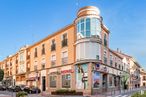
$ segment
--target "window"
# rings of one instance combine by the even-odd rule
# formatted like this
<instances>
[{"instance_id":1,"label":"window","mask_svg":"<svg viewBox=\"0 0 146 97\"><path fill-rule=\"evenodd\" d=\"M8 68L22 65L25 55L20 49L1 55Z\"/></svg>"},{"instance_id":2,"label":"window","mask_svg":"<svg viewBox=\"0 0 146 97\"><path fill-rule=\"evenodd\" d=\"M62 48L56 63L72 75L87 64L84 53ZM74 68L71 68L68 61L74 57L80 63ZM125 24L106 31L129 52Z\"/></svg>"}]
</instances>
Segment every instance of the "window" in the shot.
<instances>
[{"instance_id":1,"label":"window","mask_svg":"<svg viewBox=\"0 0 146 97\"><path fill-rule=\"evenodd\" d=\"M115 68L117 68L117 62L115 62Z\"/></svg>"},{"instance_id":2,"label":"window","mask_svg":"<svg viewBox=\"0 0 146 97\"><path fill-rule=\"evenodd\" d=\"M84 37L84 19L81 19L81 32Z\"/></svg>"},{"instance_id":3,"label":"window","mask_svg":"<svg viewBox=\"0 0 146 97\"><path fill-rule=\"evenodd\" d=\"M109 75L109 86L112 86L113 84L113 79L112 75Z\"/></svg>"},{"instance_id":4,"label":"window","mask_svg":"<svg viewBox=\"0 0 146 97\"><path fill-rule=\"evenodd\" d=\"M104 36L104 46L107 46L107 37L105 33Z\"/></svg>"},{"instance_id":5,"label":"window","mask_svg":"<svg viewBox=\"0 0 146 97\"><path fill-rule=\"evenodd\" d=\"M50 86L51 88L55 88L56 86L56 84L57 76L50 76Z\"/></svg>"},{"instance_id":6,"label":"window","mask_svg":"<svg viewBox=\"0 0 146 97\"><path fill-rule=\"evenodd\" d=\"M70 84L71 78L70 74L65 74L67 75L62 75L62 88L70 88Z\"/></svg>"},{"instance_id":7,"label":"window","mask_svg":"<svg viewBox=\"0 0 146 97\"><path fill-rule=\"evenodd\" d=\"M46 54L45 53L45 44L43 44L42 47L42 55Z\"/></svg>"},{"instance_id":8,"label":"window","mask_svg":"<svg viewBox=\"0 0 146 97\"><path fill-rule=\"evenodd\" d=\"M117 86L117 79L115 75L114 78L114 85Z\"/></svg>"},{"instance_id":9,"label":"window","mask_svg":"<svg viewBox=\"0 0 146 97\"><path fill-rule=\"evenodd\" d=\"M110 66L114 65L113 64L112 55L110 55Z\"/></svg>"},{"instance_id":10,"label":"window","mask_svg":"<svg viewBox=\"0 0 146 97\"><path fill-rule=\"evenodd\" d=\"M34 71L37 71L37 65L34 66Z\"/></svg>"},{"instance_id":11,"label":"window","mask_svg":"<svg viewBox=\"0 0 146 97\"><path fill-rule=\"evenodd\" d=\"M55 39L53 39L51 43L51 51L57 50L56 49Z\"/></svg>"},{"instance_id":12,"label":"window","mask_svg":"<svg viewBox=\"0 0 146 97\"><path fill-rule=\"evenodd\" d=\"M90 33L91 35L90 30L90 18L87 18L86 21L86 36L89 37L90 37Z\"/></svg>"},{"instance_id":13,"label":"window","mask_svg":"<svg viewBox=\"0 0 146 97\"><path fill-rule=\"evenodd\" d=\"M104 64L107 64L107 54L105 49L104 54Z\"/></svg>"},{"instance_id":14,"label":"window","mask_svg":"<svg viewBox=\"0 0 146 97\"><path fill-rule=\"evenodd\" d=\"M64 47L68 45L67 33L66 33L62 35L62 47Z\"/></svg>"},{"instance_id":15,"label":"window","mask_svg":"<svg viewBox=\"0 0 146 97\"><path fill-rule=\"evenodd\" d=\"M36 60L34 63L34 71L37 71L37 65L38 65Z\"/></svg>"},{"instance_id":16,"label":"window","mask_svg":"<svg viewBox=\"0 0 146 97\"><path fill-rule=\"evenodd\" d=\"M45 69L45 62L46 64L45 59L42 59L42 64L41 62L42 69Z\"/></svg>"},{"instance_id":17,"label":"window","mask_svg":"<svg viewBox=\"0 0 146 97\"><path fill-rule=\"evenodd\" d=\"M20 52L20 61L24 61L24 53L22 52Z\"/></svg>"},{"instance_id":18,"label":"window","mask_svg":"<svg viewBox=\"0 0 146 97\"><path fill-rule=\"evenodd\" d=\"M52 67L55 66L56 62L56 55L52 55L51 58L51 65Z\"/></svg>"},{"instance_id":19,"label":"window","mask_svg":"<svg viewBox=\"0 0 146 97\"><path fill-rule=\"evenodd\" d=\"M77 24L77 33L80 33L82 35L80 36L86 37L95 36L96 35L100 36L101 29L101 25L100 20L99 20L96 18L83 18L79 20Z\"/></svg>"},{"instance_id":20,"label":"window","mask_svg":"<svg viewBox=\"0 0 146 97\"><path fill-rule=\"evenodd\" d=\"M64 65L68 63L68 53L69 52L65 51L63 52L62 53L62 65Z\"/></svg>"},{"instance_id":21,"label":"window","mask_svg":"<svg viewBox=\"0 0 146 97\"><path fill-rule=\"evenodd\" d=\"M35 48L34 57L37 57L37 48Z\"/></svg>"}]
</instances>

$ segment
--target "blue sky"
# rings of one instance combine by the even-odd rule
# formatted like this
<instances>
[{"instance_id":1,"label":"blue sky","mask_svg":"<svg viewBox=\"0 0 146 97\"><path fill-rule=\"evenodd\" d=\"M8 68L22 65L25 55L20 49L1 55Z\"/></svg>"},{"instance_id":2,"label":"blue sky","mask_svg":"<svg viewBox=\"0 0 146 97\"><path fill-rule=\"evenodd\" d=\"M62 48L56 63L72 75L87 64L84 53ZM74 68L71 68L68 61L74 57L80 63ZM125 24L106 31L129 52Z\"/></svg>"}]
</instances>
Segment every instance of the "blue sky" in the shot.
<instances>
[{"instance_id":1,"label":"blue sky","mask_svg":"<svg viewBox=\"0 0 146 97\"><path fill-rule=\"evenodd\" d=\"M146 69L146 13L146 0L0 0L0 56L0 60L4 59L5 57L18 51L20 47L27 44L31 45L32 44L47 36L48 35L73 22L73 21L76 17L77 10L82 7L85 6L90 5L97 6L100 10L104 20L105 25L109 28L110 32L110 48L114 49L118 48L122 50L122 52L126 53L136 58L141 65ZM78 5L77 1L79 1Z\"/></svg>"}]
</instances>

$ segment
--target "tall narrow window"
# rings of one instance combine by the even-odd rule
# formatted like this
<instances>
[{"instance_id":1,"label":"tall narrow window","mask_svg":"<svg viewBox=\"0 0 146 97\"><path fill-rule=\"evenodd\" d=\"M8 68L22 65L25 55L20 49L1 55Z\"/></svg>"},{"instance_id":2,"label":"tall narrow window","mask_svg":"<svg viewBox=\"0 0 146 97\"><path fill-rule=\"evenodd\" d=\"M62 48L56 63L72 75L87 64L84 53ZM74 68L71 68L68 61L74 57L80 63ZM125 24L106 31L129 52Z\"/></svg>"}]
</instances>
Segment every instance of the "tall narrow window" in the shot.
<instances>
[{"instance_id":1,"label":"tall narrow window","mask_svg":"<svg viewBox=\"0 0 146 97\"><path fill-rule=\"evenodd\" d=\"M86 21L86 36L89 37L90 37L90 18L87 18Z\"/></svg>"},{"instance_id":2,"label":"tall narrow window","mask_svg":"<svg viewBox=\"0 0 146 97\"><path fill-rule=\"evenodd\" d=\"M62 47L64 47L68 45L67 33L66 33L62 35Z\"/></svg>"},{"instance_id":3,"label":"tall narrow window","mask_svg":"<svg viewBox=\"0 0 146 97\"><path fill-rule=\"evenodd\" d=\"M50 77L50 86L51 88L55 88L56 86L57 76L53 75L51 76Z\"/></svg>"},{"instance_id":4,"label":"tall narrow window","mask_svg":"<svg viewBox=\"0 0 146 97\"><path fill-rule=\"evenodd\" d=\"M56 55L52 55L51 58L51 65L52 67L56 65Z\"/></svg>"},{"instance_id":5,"label":"tall narrow window","mask_svg":"<svg viewBox=\"0 0 146 97\"><path fill-rule=\"evenodd\" d=\"M84 19L81 19L81 32L84 37Z\"/></svg>"},{"instance_id":6,"label":"tall narrow window","mask_svg":"<svg viewBox=\"0 0 146 97\"><path fill-rule=\"evenodd\" d=\"M104 36L104 46L107 46L107 37L105 33Z\"/></svg>"},{"instance_id":7,"label":"tall narrow window","mask_svg":"<svg viewBox=\"0 0 146 97\"><path fill-rule=\"evenodd\" d=\"M51 51L57 50L56 49L56 47L55 40L54 38L51 42Z\"/></svg>"},{"instance_id":8,"label":"tall narrow window","mask_svg":"<svg viewBox=\"0 0 146 97\"><path fill-rule=\"evenodd\" d=\"M71 79L71 75L69 74L65 74L67 75L62 75L62 88L70 88L70 87L71 81L70 83Z\"/></svg>"},{"instance_id":9,"label":"tall narrow window","mask_svg":"<svg viewBox=\"0 0 146 97\"><path fill-rule=\"evenodd\" d=\"M37 48L35 48L34 57L37 57Z\"/></svg>"},{"instance_id":10,"label":"tall narrow window","mask_svg":"<svg viewBox=\"0 0 146 97\"><path fill-rule=\"evenodd\" d=\"M42 47L42 55L46 54L45 53L45 44L43 44Z\"/></svg>"},{"instance_id":11,"label":"tall narrow window","mask_svg":"<svg viewBox=\"0 0 146 97\"><path fill-rule=\"evenodd\" d=\"M66 51L64 52L62 52L62 65L64 65L68 63L68 52Z\"/></svg>"},{"instance_id":12,"label":"tall narrow window","mask_svg":"<svg viewBox=\"0 0 146 97\"><path fill-rule=\"evenodd\" d=\"M107 54L105 50L104 53L104 64L107 64Z\"/></svg>"},{"instance_id":13,"label":"tall narrow window","mask_svg":"<svg viewBox=\"0 0 146 97\"><path fill-rule=\"evenodd\" d=\"M110 66L114 65L113 64L113 60L111 59L113 59L111 54L110 57Z\"/></svg>"}]
</instances>

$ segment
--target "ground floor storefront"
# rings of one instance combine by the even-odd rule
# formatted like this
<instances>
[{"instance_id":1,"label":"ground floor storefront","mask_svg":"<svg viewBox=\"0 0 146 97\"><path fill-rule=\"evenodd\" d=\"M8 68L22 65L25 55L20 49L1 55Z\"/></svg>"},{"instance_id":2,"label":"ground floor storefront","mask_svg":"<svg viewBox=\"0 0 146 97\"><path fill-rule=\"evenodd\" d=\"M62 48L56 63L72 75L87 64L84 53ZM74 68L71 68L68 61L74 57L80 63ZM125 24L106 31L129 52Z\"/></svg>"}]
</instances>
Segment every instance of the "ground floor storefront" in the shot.
<instances>
[{"instance_id":1,"label":"ground floor storefront","mask_svg":"<svg viewBox=\"0 0 146 97\"><path fill-rule=\"evenodd\" d=\"M12 79L14 79L16 85L23 84L29 86L34 86L38 87L43 91L50 93L53 91L59 90L60 89L64 89L75 90L79 92L83 92L85 94L97 94L105 92L109 92L115 90L115 91L124 89L123 88L123 83L122 83L124 71L116 69L106 65L99 63L85 62L87 63L76 64L64 65L57 67L42 70L26 73L28 74L18 75L13 77Z\"/></svg>"}]
</instances>

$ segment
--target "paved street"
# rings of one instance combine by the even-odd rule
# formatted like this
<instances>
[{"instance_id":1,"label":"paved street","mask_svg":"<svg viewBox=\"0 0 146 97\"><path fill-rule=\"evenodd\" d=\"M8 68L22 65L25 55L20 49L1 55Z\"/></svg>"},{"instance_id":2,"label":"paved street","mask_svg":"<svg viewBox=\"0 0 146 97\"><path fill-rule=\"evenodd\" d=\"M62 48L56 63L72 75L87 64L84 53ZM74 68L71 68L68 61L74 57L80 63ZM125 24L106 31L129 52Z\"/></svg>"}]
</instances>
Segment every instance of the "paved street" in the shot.
<instances>
[{"instance_id":1,"label":"paved street","mask_svg":"<svg viewBox=\"0 0 146 97\"><path fill-rule=\"evenodd\" d=\"M60 96L47 95L43 95L43 96L40 94L29 94L28 97L132 97L129 95L131 95L135 92L137 92L141 90L146 90L146 89L132 89L134 90L120 91L122 92L118 91L112 91L112 93L110 92L105 93L100 95L98 94L99 95L85 96L61 96L59 95ZM14 92L4 91L0 91L0 97L17 97L15 95L17 94Z\"/></svg>"}]
</instances>

